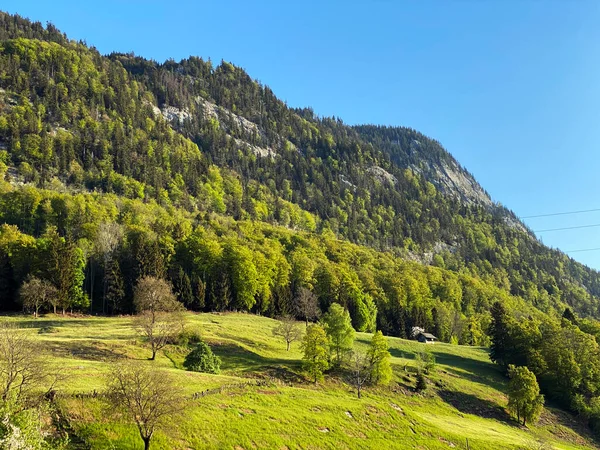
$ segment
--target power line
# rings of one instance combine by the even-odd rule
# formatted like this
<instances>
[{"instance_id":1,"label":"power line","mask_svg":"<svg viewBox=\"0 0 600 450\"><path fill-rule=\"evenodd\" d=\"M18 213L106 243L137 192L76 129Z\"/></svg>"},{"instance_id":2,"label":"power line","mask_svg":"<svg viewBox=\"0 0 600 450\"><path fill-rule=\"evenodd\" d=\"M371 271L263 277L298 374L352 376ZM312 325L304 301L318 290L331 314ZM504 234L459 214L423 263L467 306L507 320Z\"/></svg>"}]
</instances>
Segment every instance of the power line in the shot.
<instances>
[{"instance_id":1,"label":"power line","mask_svg":"<svg viewBox=\"0 0 600 450\"><path fill-rule=\"evenodd\" d=\"M595 212L600 211L600 207L595 209L582 210L576 211L562 212L543 214L526 216L522 216L519 218L524 219L534 218L545 217L555 216L566 215L579 214L584 213Z\"/></svg>"},{"instance_id":2,"label":"power line","mask_svg":"<svg viewBox=\"0 0 600 450\"><path fill-rule=\"evenodd\" d=\"M580 249L576 250L566 251L563 253L576 253L581 252L596 251L600 250L600 247L595 248Z\"/></svg>"},{"instance_id":3,"label":"power line","mask_svg":"<svg viewBox=\"0 0 600 450\"><path fill-rule=\"evenodd\" d=\"M591 224L589 225L573 226L569 227L565 227L549 229L539 230L533 232L535 233L550 232L555 231L559 231L577 229L587 228L600 227L600 224Z\"/></svg>"}]
</instances>

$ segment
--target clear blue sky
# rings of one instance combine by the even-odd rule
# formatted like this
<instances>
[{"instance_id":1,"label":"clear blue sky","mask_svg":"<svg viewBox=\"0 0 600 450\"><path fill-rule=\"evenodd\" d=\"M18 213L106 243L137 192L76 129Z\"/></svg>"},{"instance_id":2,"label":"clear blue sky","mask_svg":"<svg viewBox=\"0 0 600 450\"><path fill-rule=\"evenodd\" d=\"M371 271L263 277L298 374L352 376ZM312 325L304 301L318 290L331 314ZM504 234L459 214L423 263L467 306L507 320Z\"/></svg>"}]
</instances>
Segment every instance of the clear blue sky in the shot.
<instances>
[{"instance_id":1,"label":"clear blue sky","mask_svg":"<svg viewBox=\"0 0 600 450\"><path fill-rule=\"evenodd\" d=\"M319 115L336 115L349 124L370 123L410 126L438 140L475 176L493 198L523 216L555 212L600 208L599 183L600 152L600 1L542 0L332 1L179 1L175 2L105 0L101 2L4 0L0 8L41 22L51 21L72 38L85 40L103 52L128 51L161 61L171 57L177 60L192 55L233 62L270 87L292 106L312 106ZM542 234L543 242L566 251L600 246L600 227ZM599 213L525 220L534 230L600 223ZM600 251L571 254L577 259L600 270Z\"/></svg>"}]
</instances>

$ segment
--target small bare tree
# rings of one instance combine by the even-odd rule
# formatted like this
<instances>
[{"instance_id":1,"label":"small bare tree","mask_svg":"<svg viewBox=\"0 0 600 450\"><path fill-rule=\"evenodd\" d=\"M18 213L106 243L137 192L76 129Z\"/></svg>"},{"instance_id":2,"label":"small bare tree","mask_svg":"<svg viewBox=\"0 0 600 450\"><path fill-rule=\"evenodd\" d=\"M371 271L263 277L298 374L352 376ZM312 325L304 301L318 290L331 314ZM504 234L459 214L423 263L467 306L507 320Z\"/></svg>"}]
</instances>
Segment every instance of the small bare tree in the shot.
<instances>
[{"instance_id":1,"label":"small bare tree","mask_svg":"<svg viewBox=\"0 0 600 450\"><path fill-rule=\"evenodd\" d=\"M146 339L151 349L152 353L150 360L154 360L158 351L174 340L183 329L183 308L176 298L169 283L164 280L152 277L144 277L137 284L134 295L134 304L139 314L134 321L134 325Z\"/></svg>"},{"instance_id":2,"label":"small bare tree","mask_svg":"<svg viewBox=\"0 0 600 450\"><path fill-rule=\"evenodd\" d=\"M41 356L38 348L26 334L11 324L5 323L0 323L0 398L4 401L10 400L20 404L32 395L33 391L38 391L42 385L47 384L44 388L51 392L58 378L51 376L51 369Z\"/></svg>"},{"instance_id":3,"label":"small bare tree","mask_svg":"<svg viewBox=\"0 0 600 450\"><path fill-rule=\"evenodd\" d=\"M292 342L300 340L302 337L302 333L297 322L293 318L288 316L285 316L280 319L279 325L272 330L274 336L282 337L285 341L287 345L287 351L290 351L290 346Z\"/></svg>"},{"instance_id":4,"label":"small bare tree","mask_svg":"<svg viewBox=\"0 0 600 450\"><path fill-rule=\"evenodd\" d=\"M363 386L367 383L370 377L372 367L369 356L363 352L355 351L350 355L349 368L351 371L351 377L352 383L356 389L358 398L360 399Z\"/></svg>"},{"instance_id":5,"label":"small bare tree","mask_svg":"<svg viewBox=\"0 0 600 450\"><path fill-rule=\"evenodd\" d=\"M29 311L33 310L36 319L39 315L39 310L46 305L52 305L58 298L58 291L51 283L45 280L41 280L35 277L30 277L22 286L20 290L20 296L24 309Z\"/></svg>"},{"instance_id":6,"label":"small bare tree","mask_svg":"<svg viewBox=\"0 0 600 450\"><path fill-rule=\"evenodd\" d=\"M296 308L299 315L306 321L306 325L308 326L308 322L318 319L321 313L318 303L317 298L313 292L306 288L302 287L299 291L296 298Z\"/></svg>"},{"instance_id":7,"label":"small bare tree","mask_svg":"<svg viewBox=\"0 0 600 450\"><path fill-rule=\"evenodd\" d=\"M165 373L147 367L141 363L127 362L115 364L108 380L108 398L112 406L124 411L136 425L143 441L145 450L150 449L151 440L155 431L173 419L182 409L182 403L183 397L169 377Z\"/></svg>"}]
</instances>

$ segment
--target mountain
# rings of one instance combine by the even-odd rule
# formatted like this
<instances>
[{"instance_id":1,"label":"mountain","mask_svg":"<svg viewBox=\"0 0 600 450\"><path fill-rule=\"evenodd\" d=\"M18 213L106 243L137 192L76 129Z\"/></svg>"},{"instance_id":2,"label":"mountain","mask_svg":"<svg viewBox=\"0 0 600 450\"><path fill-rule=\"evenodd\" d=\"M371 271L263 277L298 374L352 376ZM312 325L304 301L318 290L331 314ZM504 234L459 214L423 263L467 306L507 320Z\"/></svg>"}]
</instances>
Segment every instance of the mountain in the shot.
<instances>
[{"instance_id":1,"label":"mountain","mask_svg":"<svg viewBox=\"0 0 600 450\"><path fill-rule=\"evenodd\" d=\"M299 290L304 287L316 293L323 309L335 300L350 307L354 322L364 327L374 316L386 332L403 336L414 324L437 329L446 341L455 333L466 342L461 326L452 331L450 315L461 323L473 319L485 330L492 301L502 299L518 313L560 315L568 305L581 316L599 317L600 274L543 245L511 211L493 202L483 188L439 143L411 129L368 125L350 127L337 118L318 117L310 108L290 108L267 87L253 80L244 70L224 61L217 65L197 57L160 63L132 54L101 55L95 48L68 39L52 25L45 27L14 15L0 14L0 159L5 180L0 194L0 220L5 224L0 235L0 284L6 309L16 308L18 287L30 274L59 280L56 268L48 267L46 251L54 245L72 246L83 281L78 306L92 300L92 311L130 311L132 286L139 276L153 272L170 278L183 300L199 309L245 309L271 314L294 309ZM113 221L119 229L117 243L107 251L99 242L103 231ZM111 283L123 286L109 302Z\"/></svg>"}]
</instances>

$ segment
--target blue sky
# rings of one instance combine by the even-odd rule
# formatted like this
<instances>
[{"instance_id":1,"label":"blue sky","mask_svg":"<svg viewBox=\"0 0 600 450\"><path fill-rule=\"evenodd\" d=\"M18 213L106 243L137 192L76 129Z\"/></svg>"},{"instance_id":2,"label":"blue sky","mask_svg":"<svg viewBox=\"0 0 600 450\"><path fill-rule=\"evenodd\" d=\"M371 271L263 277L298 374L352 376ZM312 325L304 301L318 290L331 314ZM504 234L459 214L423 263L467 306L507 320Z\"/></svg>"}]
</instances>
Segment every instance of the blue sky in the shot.
<instances>
[{"instance_id":1,"label":"blue sky","mask_svg":"<svg viewBox=\"0 0 600 450\"><path fill-rule=\"evenodd\" d=\"M254 1L106 1L102 2L3 0L1 9L44 22L51 21L72 38L85 40L103 52L128 51L161 61L197 55L219 62L222 58L243 67L292 106L311 106L320 115L336 115L348 123L372 123L410 126L438 140L476 177L493 198L522 216L599 208L600 141L600 1L535 0L339 1ZM539 234L545 243L566 251L600 247L600 227ZM600 223L600 212L587 214L528 219L527 223L535 230ZM600 251L573 253L575 259L600 270Z\"/></svg>"}]
</instances>

